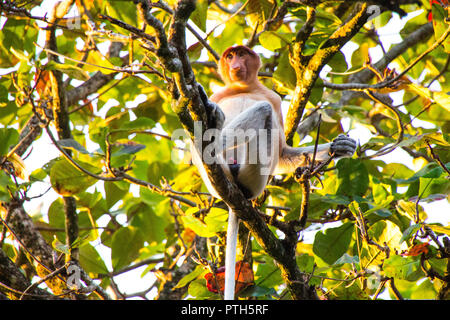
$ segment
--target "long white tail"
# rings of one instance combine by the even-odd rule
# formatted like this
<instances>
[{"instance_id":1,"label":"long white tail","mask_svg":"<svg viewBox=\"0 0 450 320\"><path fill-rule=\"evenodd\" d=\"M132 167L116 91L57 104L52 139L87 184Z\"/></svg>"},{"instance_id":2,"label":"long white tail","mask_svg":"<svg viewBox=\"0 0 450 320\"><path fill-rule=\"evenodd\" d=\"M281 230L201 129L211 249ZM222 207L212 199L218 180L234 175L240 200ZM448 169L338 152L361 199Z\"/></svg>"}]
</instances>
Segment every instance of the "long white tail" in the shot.
<instances>
[{"instance_id":1,"label":"long white tail","mask_svg":"<svg viewBox=\"0 0 450 320\"><path fill-rule=\"evenodd\" d=\"M225 279L224 300L234 300L235 286L235 271L237 242L239 222L237 217L235 213L230 209L229 210L228 224L226 245L225 268Z\"/></svg>"}]
</instances>

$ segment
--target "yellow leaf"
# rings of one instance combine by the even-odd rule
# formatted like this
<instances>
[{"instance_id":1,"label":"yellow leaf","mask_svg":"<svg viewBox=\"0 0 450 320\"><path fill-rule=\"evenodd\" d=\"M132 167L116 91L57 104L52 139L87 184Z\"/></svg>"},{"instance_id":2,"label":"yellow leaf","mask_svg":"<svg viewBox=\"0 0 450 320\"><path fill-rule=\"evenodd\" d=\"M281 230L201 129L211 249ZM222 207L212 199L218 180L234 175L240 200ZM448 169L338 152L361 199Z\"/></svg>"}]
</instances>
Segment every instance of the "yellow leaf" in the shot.
<instances>
[{"instance_id":1,"label":"yellow leaf","mask_svg":"<svg viewBox=\"0 0 450 320\"><path fill-rule=\"evenodd\" d=\"M14 153L8 157L7 160L13 165L14 169L14 175L18 177L23 180L28 181L29 177L23 161L20 156L15 153Z\"/></svg>"},{"instance_id":2,"label":"yellow leaf","mask_svg":"<svg viewBox=\"0 0 450 320\"><path fill-rule=\"evenodd\" d=\"M426 225L429 227L435 232L444 234L449 235L450 235L450 226L445 227L437 225Z\"/></svg>"}]
</instances>

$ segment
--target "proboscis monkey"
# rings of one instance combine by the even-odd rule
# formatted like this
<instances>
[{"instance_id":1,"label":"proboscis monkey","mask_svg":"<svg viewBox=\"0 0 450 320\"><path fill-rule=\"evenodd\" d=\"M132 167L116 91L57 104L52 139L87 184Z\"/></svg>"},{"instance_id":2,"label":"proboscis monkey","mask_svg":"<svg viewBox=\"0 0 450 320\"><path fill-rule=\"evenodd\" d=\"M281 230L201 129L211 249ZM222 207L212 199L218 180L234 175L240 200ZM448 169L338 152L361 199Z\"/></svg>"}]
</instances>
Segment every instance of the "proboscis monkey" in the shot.
<instances>
[{"instance_id":1,"label":"proboscis monkey","mask_svg":"<svg viewBox=\"0 0 450 320\"><path fill-rule=\"evenodd\" d=\"M209 126L217 128L218 134L215 147L214 160L220 163L228 179L234 181L247 199L254 199L262 193L271 175L293 172L299 167L305 165L314 152L314 147L291 147L286 144L283 121L281 110L281 99L278 94L264 86L258 79L258 72L261 66L260 58L254 51L245 46L234 46L225 50L219 62L219 72L225 84L223 89L213 94L209 100L203 88L199 86L200 95L207 111ZM225 287L224 296L226 300L234 299L235 283L235 271L236 249L238 229L238 220L234 212L230 210L228 219L227 242L225 264ZM347 157L352 156L356 148L356 141L341 133L332 143L318 145L315 161L325 161L331 153L336 157ZM198 168L201 176L212 195L220 199L220 197L208 177L204 168L205 152L201 158L199 151L195 148L191 148L194 163Z\"/></svg>"}]
</instances>

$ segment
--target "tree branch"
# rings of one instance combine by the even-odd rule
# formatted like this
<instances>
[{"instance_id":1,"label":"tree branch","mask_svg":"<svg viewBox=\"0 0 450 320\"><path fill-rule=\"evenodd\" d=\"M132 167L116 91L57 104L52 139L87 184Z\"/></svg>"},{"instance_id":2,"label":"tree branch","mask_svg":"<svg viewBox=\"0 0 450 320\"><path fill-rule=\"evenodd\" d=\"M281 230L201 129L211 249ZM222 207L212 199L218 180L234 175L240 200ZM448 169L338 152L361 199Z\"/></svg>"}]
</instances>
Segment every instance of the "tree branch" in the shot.
<instances>
[{"instance_id":1,"label":"tree branch","mask_svg":"<svg viewBox=\"0 0 450 320\"><path fill-rule=\"evenodd\" d=\"M366 4L357 4L353 13L349 19L339 27L321 47L314 53L312 57L307 58L302 55L302 51L303 47L301 42L295 42L291 54L291 59L294 63L293 66L296 72L297 79L297 83L288 111L285 128L285 133L288 144L292 144L292 139L301 119L312 89L321 69L360 29L365 23L369 16Z\"/></svg>"},{"instance_id":2,"label":"tree branch","mask_svg":"<svg viewBox=\"0 0 450 320\"><path fill-rule=\"evenodd\" d=\"M434 50L446 40L450 33L450 26L436 42L411 62L401 73L396 76L389 79L384 80L375 84L357 83L334 84L324 81L324 86L331 89L342 90L356 90L360 91L368 89L380 89L388 87L393 84L404 76L408 72L421 60L427 55Z\"/></svg>"},{"instance_id":3,"label":"tree branch","mask_svg":"<svg viewBox=\"0 0 450 320\"><path fill-rule=\"evenodd\" d=\"M55 297L48 292L35 286L30 288L31 284L30 283L23 274L13 262L7 256L1 248L0 251L0 291L11 297L11 296L15 299L19 299L23 295L25 299L38 297L40 299L55 299ZM26 294L23 293L29 288Z\"/></svg>"},{"instance_id":4,"label":"tree branch","mask_svg":"<svg viewBox=\"0 0 450 320\"><path fill-rule=\"evenodd\" d=\"M72 136L69 123L70 121L67 106L67 98L65 93L64 84L61 71L57 70L50 70L50 76L51 88L53 101L52 102L53 115L58 135L60 139L70 139ZM66 244L69 249L69 253L66 257L66 261L78 261L79 257L79 249L73 246L78 237L78 216L76 210L76 200L72 197L63 197L65 212ZM73 0L57 3L51 12L49 22L56 22L66 14L74 2ZM56 39L56 27L53 25L47 29L46 38L46 43L45 47L50 50L57 52ZM58 62L57 55L50 53L48 57L50 61Z\"/></svg>"}]
</instances>

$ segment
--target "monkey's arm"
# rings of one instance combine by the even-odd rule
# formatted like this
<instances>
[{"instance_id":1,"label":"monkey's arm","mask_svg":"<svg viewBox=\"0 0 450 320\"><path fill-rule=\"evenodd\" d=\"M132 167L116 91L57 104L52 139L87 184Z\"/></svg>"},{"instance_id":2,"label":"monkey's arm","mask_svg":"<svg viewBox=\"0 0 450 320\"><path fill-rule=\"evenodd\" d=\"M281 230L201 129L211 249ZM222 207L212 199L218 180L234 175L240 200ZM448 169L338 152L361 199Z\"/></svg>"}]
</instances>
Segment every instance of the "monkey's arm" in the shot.
<instances>
[{"instance_id":1,"label":"monkey's arm","mask_svg":"<svg viewBox=\"0 0 450 320\"><path fill-rule=\"evenodd\" d=\"M314 150L314 146L302 147L295 148L286 145L282 150L278 164L273 174L281 174L294 172L299 167L307 165L308 161L312 161ZM327 160L331 153L335 158L346 157L351 157L356 149L356 141L345 135L341 134L330 143L318 145L315 160L320 162Z\"/></svg>"},{"instance_id":2,"label":"monkey's arm","mask_svg":"<svg viewBox=\"0 0 450 320\"><path fill-rule=\"evenodd\" d=\"M198 85L198 89L200 97L205 108L208 119L208 124L209 128L214 128L221 129L225 120L225 116L223 112L218 105L210 100L207 95L206 92L203 87L199 84Z\"/></svg>"}]
</instances>

